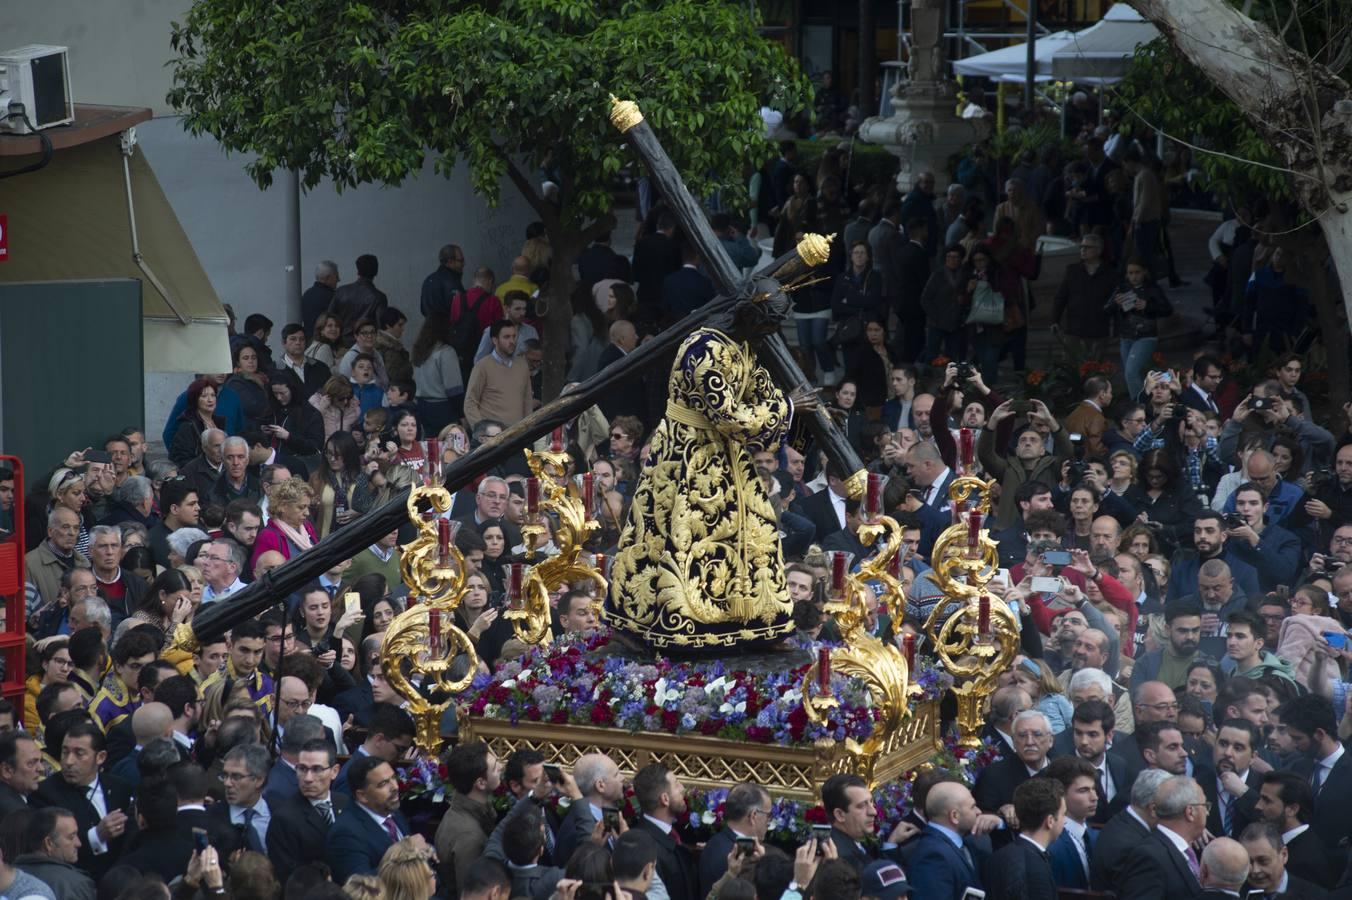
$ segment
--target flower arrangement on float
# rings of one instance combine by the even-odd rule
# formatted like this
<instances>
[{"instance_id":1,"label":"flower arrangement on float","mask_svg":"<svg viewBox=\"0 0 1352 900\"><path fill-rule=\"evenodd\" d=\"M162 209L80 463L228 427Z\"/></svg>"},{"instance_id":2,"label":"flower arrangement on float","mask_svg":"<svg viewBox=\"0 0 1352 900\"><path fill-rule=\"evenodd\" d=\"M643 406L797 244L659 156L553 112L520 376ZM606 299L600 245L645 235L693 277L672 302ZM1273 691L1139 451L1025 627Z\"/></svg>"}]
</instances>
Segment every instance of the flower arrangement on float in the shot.
<instances>
[{"instance_id":1,"label":"flower arrangement on float","mask_svg":"<svg viewBox=\"0 0 1352 900\"><path fill-rule=\"evenodd\" d=\"M822 723L812 723L803 708L802 683L808 664L785 670L758 672L737 669L723 661L689 662L663 659L640 661L602 654L609 636L590 635L561 640L498 666L494 673L477 676L461 702L468 715L508 720L608 727L626 730L702 736L782 746L811 745L820 739L865 741L872 733L878 717L866 685L842 675L832 675L832 692L839 704ZM915 673L921 692L916 701L934 700L948 687L942 674L930 667Z\"/></svg>"}]
</instances>

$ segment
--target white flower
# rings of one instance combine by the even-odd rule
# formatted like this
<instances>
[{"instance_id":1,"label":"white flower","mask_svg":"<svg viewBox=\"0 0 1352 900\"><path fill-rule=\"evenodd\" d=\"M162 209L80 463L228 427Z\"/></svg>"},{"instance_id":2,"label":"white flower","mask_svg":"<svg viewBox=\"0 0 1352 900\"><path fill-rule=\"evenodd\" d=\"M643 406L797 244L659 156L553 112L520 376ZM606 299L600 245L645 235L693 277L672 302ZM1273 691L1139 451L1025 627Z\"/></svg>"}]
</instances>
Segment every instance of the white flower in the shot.
<instances>
[{"instance_id":1,"label":"white flower","mask_svg":"<svg viewBox=\"0 0 1352 900\"><path fill-rule=\"evenodd\" d=\"M713 811L707 810L701 814L701 821L706 825L713 825L716 821L716 817Z\"/></svg>"},{"instance_id":2,"label":"white flower","mask_svg":"<svg viewBox=\"0 0 1352 900\"><path fill-rule=\"evenodd\" d=\"M724 676L720 676L713 681L709 682L705 687L706 694L711 694L716 690L727 692L728 686Z\"/></svg>"},{"instance_id":3,"label":"white flower","mask_svg":"<svg viewBox=\"0 0 1352 900\"><path fill-rule=\"evenodd\" d=\"M720 713L727 715L734 713L740 713L744 714L746 709L746 702L742 701L735 704L728 702L724 702L720 707Z\"/></svg>"},{"instance_id":4,"label":"white flower","mask_svg":"<svg viewBox=\"0 0 1352 900\"><path fill-rule=\"evenodd\" d=\"M501 686L507 689L511 689L515 688L516 684L516 679L509 679L502 682Z\"/></svg>"},{"instance_id":5,"label":"white flower","mask_svg":"<svg viewBox=\"0 0 1352 900\"><path fill-rule=\"evenodd\" d=\"M518 676L517 680L522 681L526 681L530 679L532 675L531 669L524 669Z\"/></svg>"},{"instance_id":6,"label":"white flower","mask_svg":"<svg viewBox=\"0 0 1352 900\"><path fill-rule=\"evenodd\" d=\"M660 678L655 683L653 689L653 700L654 704L660 707L664 707L669 703L679 702L681 695L680 691L669 686L664 678Z\"/></svg>"}]
</instances>

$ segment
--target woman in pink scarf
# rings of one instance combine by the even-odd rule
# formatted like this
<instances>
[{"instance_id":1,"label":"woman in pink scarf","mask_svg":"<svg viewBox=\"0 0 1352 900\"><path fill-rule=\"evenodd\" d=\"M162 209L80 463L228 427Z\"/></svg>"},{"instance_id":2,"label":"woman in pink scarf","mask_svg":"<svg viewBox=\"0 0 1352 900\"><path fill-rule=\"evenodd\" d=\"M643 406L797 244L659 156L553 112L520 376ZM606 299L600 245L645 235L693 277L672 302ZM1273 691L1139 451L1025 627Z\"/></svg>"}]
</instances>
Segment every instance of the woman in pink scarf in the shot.
<instances>
[{"instance_id":1,"label":"woman in pink scarf","mask_svg":"<svg viewBox=\"0 0 1352 900\"><path fill-rule=\"evenodd\" d=\"M300 553L309 550L319 539L313 525L306 518L314 495L309 485L300 478L292 477L276 485L269 496L270 519L258 533L254 546L251 565L256 565L261 555L269 551L277 551L287 560Z\"/></svg>"}]
</instances>

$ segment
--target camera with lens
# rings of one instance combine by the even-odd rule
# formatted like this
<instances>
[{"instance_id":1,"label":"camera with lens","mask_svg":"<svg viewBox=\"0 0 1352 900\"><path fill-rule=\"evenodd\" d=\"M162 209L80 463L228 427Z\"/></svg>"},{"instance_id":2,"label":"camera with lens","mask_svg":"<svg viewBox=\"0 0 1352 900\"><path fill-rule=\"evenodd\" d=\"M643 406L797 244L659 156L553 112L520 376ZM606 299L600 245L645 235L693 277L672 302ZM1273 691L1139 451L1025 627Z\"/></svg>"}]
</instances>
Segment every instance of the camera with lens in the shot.
<instances>
[{"instance_id":1,"label":"camera with lens","mask_svg":"<svg viewBox=\"0 0 1352 900\"><path fill-rule=\"evenodd\" d=\"M1250 411L1258 412L1270 410L1274 409L1274 403L1272 398L1264 397L1254 397L1249 402L1248 407Z\"/></svg>"},{"instance_id":2,"label":"camera with lens","mask_svg":"<svg viewBox=\"0 0 1352 900\"><path fill-rule=\"evenodd\" d=\"M1072 461L1068 464L1067 479L1069 485L1075 486L1083 482L1090 471L1090 464L1081 460Z\"/></svg>"},{"instance_id":3,"label":"camera with lens","mask_svg":"<svg viewBox=\"0 0 1352 900\"><path fill-rule=\"evenodd\" d=\"M1249 523L1241 516L1234 513L1227 513L1222 516L1223 523L1226 529L1234 529L1246 526Z\"/></svg>"},{"instance_id":4,"label":"camera with lens","mask_svg":"<svg viewBox=\"0 0 1352 900\"><path fill-rule=\"evenodd\" d=\"M1321 567L1317 570L1312 570L1311 577L1322 577L1332 579L1345 564L1342 560L1332 557L1325 556Z\"/></svg>"},{"instance_id":5,"label":"camera with lens","mask_svg":"<svg viewBox=\"0 0 1352 900\"><path fill-rule=\"evenodd\" d=\"M967 380L973 377L977 374L977 370L975 366L968 362L958 362L956 365L956 376L958 380L963 381Z\"/></svg>"},{"instance_id":6,"label":"camera with lens","mask_svg":"<svg viewBox=\"0 0 1352 900\"><path fill-rule=\"evenodd\" d=\"M318 656L323 655L331 650L330 642L327 638L312 645L311 650L313 655Z\"/></svg>"},{"instance_id":7,"label":"camera with lens","mask_svg":"<svg viewBox=\"0 0 1352 900\"><path fill-rule=\"evenodd\" d=\"M1320 492L1326 487L1334 483L1336 479L1336 474L1331 467L1326 466L1312 472L1310 476L1310 493L1313 494Z\"/></svg>"}]
</instances>

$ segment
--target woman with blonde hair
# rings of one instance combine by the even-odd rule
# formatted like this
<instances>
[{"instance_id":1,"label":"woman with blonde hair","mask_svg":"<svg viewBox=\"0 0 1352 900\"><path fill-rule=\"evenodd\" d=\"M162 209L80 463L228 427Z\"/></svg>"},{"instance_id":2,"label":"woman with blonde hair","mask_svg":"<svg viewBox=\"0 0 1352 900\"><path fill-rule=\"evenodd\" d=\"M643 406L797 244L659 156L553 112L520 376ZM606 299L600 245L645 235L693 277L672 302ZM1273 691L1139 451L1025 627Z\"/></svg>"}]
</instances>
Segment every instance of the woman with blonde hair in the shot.
<instances>
[{"instance_id":1,"label":"woman with blonde hair","mask_svg":"<svg viewBox=\"0 0 1352 900\"><path fill-rule=\"evenodd\" d=\"M388 900L430 900L436 889L436 874L428 859L430 848L424 843L416 842L411 838L405 838L390 846L384 853L377 870L377 876Z\"/></svg>"},{"instance_id":2,"label":"woman with blonde hair","mask_svg":"<svg viewBox=\"0 0 1352 900\"><path fill-rule=\"evenodd\" d=\"M308 482L294 476L274 485L269 496L269 519L266 525L258 531L254 544L250 568L256 565L262 554L271 551L279 552L287 560L311 548L320 538L308 517L315 493Z\"/></svg>"},{"instance_id":3,"label":"woman with blonde hair","mask_svg":"<svg viewBox=\"0 0 1352 900\"><path fill-rule=\"evenodd\" d=\"M1015 683L1026 691L1034 704L1033 708L1045 715L1054 735L1069 727L1074 710L1071 704L1064 694L1061 684L1046 663L1041 660L1024 657L1014 667Z\"/></svg>"},{"instance_id":4,"label":"woman with blonde hair","mask_svg":"<svg viewBox=\"0 0 1352 900\"><path fill-rule=\"evenodd\" d=\"M342 890L353 900L387 900L383 886L378 877L370 875L354 874L342 886Z\"/></svg>"}]
</instances>

